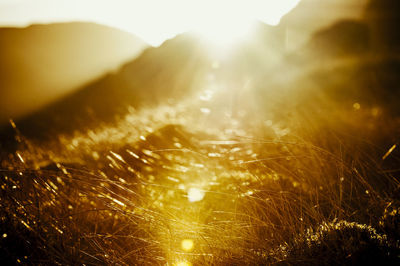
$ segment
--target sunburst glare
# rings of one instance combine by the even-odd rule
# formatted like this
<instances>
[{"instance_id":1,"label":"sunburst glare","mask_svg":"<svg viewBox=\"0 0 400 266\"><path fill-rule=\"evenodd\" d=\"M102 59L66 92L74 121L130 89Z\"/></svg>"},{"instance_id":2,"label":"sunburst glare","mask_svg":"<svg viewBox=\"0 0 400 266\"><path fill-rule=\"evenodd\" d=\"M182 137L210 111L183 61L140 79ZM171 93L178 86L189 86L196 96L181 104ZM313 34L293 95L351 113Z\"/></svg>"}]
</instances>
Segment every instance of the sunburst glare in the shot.
<instances>
[{"instance_id":1,"label":"sunburst glare","mask_svg":"<svg viewBox=\"0 0 400 266\"><path fill-rule=\"evenodd\" d=\"M264 22L271 25L277 25L283 15L295 6L300 1L296 0L274 1L261 1L257 0L245 1L231 1L224 0L220 1L202 1L198 6L191 22L191 28L198 34L204 37L207 41L221 50L229 48L238 44L242 41L248 38L257 20Z\"/></svg>"}]
</instances>

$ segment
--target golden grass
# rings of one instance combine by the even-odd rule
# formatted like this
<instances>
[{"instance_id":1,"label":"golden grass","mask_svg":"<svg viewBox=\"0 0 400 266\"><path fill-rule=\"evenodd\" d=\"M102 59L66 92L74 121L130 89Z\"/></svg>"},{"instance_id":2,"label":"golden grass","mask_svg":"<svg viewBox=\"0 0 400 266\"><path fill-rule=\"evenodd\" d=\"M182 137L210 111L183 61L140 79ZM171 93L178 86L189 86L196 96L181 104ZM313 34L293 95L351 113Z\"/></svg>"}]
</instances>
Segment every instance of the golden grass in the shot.
<instances>
[{"instance_id":1,"label":"golden grass","mask_svg":"<svg viewBox=\"0 0 400 266\"><path fill-rule=\"evenodd\" d=\"M235 103L235 110L220 104L211 104L190 98L175 106L164 106L138 111L133 110L114 124L104 125L86 132L78 132L71 136L57 136L49 143L33 143L19 135L20 148L1 162L1 214L0 233L1 255L8 264L74 264L97 265L107 264L130 265L135 264L186 265L327 264L331 263L356 264L368 258L373 261L399 262L399 248L398 209L394 208L399 199L396 190L399 186L396 168L398 163L393 146L386 146L388 136L394 136L396 121L379 106L366 106L361 102L335 102L326 95L305 90L311 103L307 103L283 94L281 101L292 104L281 105L278 100L267 112L258 107L256 114L247 101ZM220 103L227 94L220 94L215 102ZM288 117L278 119L283 113L287 113ZM281 111L273 113L273 107Z\"/></svg>"}]
</instances>

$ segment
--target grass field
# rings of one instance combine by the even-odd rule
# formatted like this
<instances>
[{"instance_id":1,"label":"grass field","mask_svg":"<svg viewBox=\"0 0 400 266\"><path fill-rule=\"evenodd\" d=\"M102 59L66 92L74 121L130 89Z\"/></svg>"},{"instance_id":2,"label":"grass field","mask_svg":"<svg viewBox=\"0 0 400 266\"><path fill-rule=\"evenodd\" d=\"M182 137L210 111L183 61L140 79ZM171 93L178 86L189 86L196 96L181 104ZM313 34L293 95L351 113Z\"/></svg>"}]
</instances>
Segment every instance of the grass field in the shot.
<instances>
[{"instance_id":1,"label":"grass field","mask_svg":"<svg viewBox=\"0 0 400 266\"><path fill-rule=\"evenodd\" d=\"M3 264L81 265L258 265L262 264L295 265L398 265L400 261L400 202L398 136L400 123L395 95L395 78L377 91L364 87L368 82L365 64L347 62L342 66L297 72L284 81L266 81L254 89L247 89L240 84L234 87L211 70L207 86L178 103L165 104L138 110L129 109L126 116L118 118L115 123L101 124L92 129L67 135L54 135L46 141L31 140L24 137L13 122L18 149L3 156L1 163L0 255ZM379 62L372 62L371 67L384 69ZM394 72L384 71L391 78L398 68L389 67Z\"/></svg>"}]
</instances>

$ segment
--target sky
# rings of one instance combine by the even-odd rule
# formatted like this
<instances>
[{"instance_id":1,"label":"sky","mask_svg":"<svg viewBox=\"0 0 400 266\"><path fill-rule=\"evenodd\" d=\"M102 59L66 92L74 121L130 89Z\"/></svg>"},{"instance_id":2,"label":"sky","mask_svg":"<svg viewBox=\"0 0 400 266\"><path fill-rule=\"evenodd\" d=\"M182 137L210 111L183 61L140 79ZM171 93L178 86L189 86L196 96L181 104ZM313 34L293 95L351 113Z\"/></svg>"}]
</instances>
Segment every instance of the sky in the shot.
<instances>
[{"instance_id":1,"label":"sky","mask_svg":"<svg viewBox=\"0 0 400 266\"><path fill-rule=\"evenodd\" d=\"M268 24L274 25L278 24L281 17L295 7L300 0L0 0L0 26L26 26L31 24L76 21L90 21L115 27L132 33L152 45L159 45L165 40L171 38L177 34L191 30L216 35L229 28L232 32L243 27L253 20L260 20Z\"/></svg>"}]
</instances>

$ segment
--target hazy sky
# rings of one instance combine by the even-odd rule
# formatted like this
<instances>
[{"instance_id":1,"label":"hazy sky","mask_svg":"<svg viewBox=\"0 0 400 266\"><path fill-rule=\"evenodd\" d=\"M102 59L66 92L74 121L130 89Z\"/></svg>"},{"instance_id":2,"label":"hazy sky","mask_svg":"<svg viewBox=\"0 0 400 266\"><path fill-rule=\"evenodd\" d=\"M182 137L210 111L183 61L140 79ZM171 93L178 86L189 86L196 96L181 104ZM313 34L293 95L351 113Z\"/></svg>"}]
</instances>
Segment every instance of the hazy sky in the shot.
<instances>
[{"instance_id":1,"label":"hazy sky","mask_svg":"<svg viewBox=\"0 0 400 266\"><path fill-rule=\"evenodd\" d=\"M179 33L189 30L197 30L205 32L211 32L219 25L229 25L235 27L239 26L253 19L258 19L269 24L277 24L280 18L297 4L300 0L0 0L0 25L15 26L24 26L34 23L40 23L59 22L76 20L85 21L91 21L116 27L133 33L152 45L157 45L166 39L170 38Z\"/></svg>"}]
</instances>

